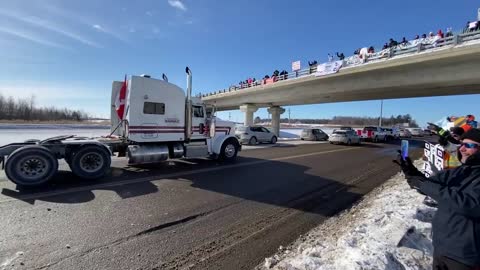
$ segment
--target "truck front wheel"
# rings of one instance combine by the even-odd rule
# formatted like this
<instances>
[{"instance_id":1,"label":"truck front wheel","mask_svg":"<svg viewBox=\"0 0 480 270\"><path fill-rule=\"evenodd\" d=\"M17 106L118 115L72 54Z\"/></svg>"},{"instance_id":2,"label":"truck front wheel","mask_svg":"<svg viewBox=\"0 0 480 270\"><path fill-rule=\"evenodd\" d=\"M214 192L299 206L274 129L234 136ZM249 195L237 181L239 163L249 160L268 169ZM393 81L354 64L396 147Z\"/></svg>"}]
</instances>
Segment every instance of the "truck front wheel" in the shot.
<instances>
[{"instance_id":1,"label":"truck front wheel","mask_svg":"<svg viewBox=\"0 0 480 270\"><path fill-rule=\"evenodd\" d=\"M219 160L224 161L231 161L235 160L238 153L239 145L236 141L232 139L227 139L223 144L220 151Z\"/></svg>"},{"instance_id":2,"label":"truck front wheel","mask_svg":"<svg viewBox=\"0 0 480 270\"><path fill-rule=\"evenodd\" d=\"M96 179L102 177L106 174L110 167L111 163L111 157L109 152L105 148L101 146L92 145L79 148L73 155L69 164L72 171L75 175L81 178L86 179Z\"/></svg>"},{"instance_id":3,"label":"truck front wheel","mask_svg":"<svg viewBox=\"0 0 480 270\"><path fill-rule=\"evenodd\" d=\"M14 151L7 159L5 169L6 176L14 183L21 186L36 186L41 185L49 181L54 176L58 169L58 161L52 153L47 149L43 147L35 145L30 146L25 146Z\"/></svg>"}]
</instances>

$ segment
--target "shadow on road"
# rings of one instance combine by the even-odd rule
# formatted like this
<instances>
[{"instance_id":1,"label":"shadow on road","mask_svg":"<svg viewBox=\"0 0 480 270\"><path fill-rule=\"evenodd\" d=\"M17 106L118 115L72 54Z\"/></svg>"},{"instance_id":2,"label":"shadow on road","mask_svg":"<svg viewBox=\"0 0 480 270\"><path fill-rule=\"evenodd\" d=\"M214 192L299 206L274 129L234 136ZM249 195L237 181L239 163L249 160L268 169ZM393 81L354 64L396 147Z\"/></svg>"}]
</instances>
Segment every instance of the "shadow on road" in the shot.
<instances>
[{"instance_id":1,"label":"shadow on road","mask_svg":"<svg viewBox=\"0 0 480 270\"><path fill-rule=\"evenodd\" d=\"M332 199L331 194L341 197L343 201L354 201L361 197L361 194L351 193L347 191L348 186L331 179L308 173L312 168L306 166L280 161L269 161L253 158L240 157L236 163L219 163L215 161L202 159L193 160L192 164L180 163L164 165L145 165L140 167L114 168L109 177L94 182L77 179L70 172L62 171L51 184L40 189L23 189L19 190L3 189L1 194L33 204L38 200L50 202L70 204L90 202L95 199L94 190L106 190L114 192L124 199L158 192L158 187L151 181L145 181L115 185L126 177L133 179L147 176L152 177L164 175L166 169L170 168L182 172L181 181L190 181L193 187L243 199L253 201L327 215L333 214L340 210L337 205L324 204ZM195 172L191 174L182 171L185 166L195 167ZM167 177L166 179L175 180L181 177ZM161 178L154 181L163 181ZM92 183L94 186L85 186ZM106 183L105 187L99 186ZM205 172L200 171L205 168Z\"/></svg>"},{"instance_id":2,"label":"shadow on road","mask_svg":"<svg viewBox=\"0 0 480 270\"><path fill-rule=\"evenodd\" d=\"M17 187L17 190L6 188L2 189L1 194L13 198L32 204L37 200L60 203L69 203L73 204L78 203L83 203L91 201L95 199L95 195L93 190L107 190L115 192L120 197L123 199L150 194L158 191L158 187L150 182L144 182L136 183L134 188L121 185L107 185L103 188L101 184L113 183L104 180L94 181L86 181L78 178L68 171L60 171L53 181L46 186L34 188L23 188ZM68 178L68 182L64 180ZM68 195L60 195L63 193Z\"/></svg>"},{"instance_id":3,"label":"shadow on road","mask_svg":"<svg viewBox=\"0 0 480 270\"><path fill-rule=\"evenodd\" d=\"M127 166L114 167L106 177L95 181L86 181L78 178L68 171L60 171L56 177L46 186L33 189L3 188L1 193L6 196L33 204L36 200L70 204L90 202L95 199L95 190L105 190L114 192L123 199L151 194L158 192L158 186L153 183L163 179L189 181L192 187L215 192L248 200L302 210L317 212L316 208L320 207L322 214L326 214L334 206L321 204L331 199L333 195L345 201L355 201L364 194L351 193L347 191L350 186L341 183L337 180L326 177L313 167L324 167L323 171L335 171L339 178L356 178L356 172L361 172L368 169L363 161L365 158L376 159L365 155L382 155L390 164L396 148L379 144L366 143L357 147L362 148L372 148L379 149L372 152L366 152L361 150L353 150L347 155L343 152L328 154L337 156L328 158L328 162L305 166L290 162L266 160L252 157L239 157L235 163L222 163L207 159L183 160L133 167ZM335 163L345 157L349 160L345 161L354 165L346 171L344 163ZM376 173L374 177L382 177L381 173ZM391 170L398 169L391 165Z\"/></svg>"}]
</instances>

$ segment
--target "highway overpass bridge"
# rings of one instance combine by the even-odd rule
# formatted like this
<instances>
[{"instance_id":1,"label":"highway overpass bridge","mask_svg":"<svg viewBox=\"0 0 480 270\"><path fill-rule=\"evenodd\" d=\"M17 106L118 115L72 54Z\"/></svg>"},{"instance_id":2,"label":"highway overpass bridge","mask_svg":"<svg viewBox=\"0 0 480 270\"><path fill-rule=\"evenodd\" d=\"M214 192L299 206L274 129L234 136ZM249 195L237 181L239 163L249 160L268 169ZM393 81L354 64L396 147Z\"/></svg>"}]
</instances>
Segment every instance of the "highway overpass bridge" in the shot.
<instances>
[{"instance_id":1,"label":"highway overpass bridge","mask_svg":"<svg viewBox=\"0 0 480 270\"><path fill-rule=\"evenodd\" d=\"M365 63L354 65L343 62L344 66L336 73L322 76L318 76L314 73L296 77L295 74L289 74L288 79L269 84L262 84L244 89L228 90L201 97L207 104L214 105L217 111L239 109L245 113L245 125L253 125L253 114L258 108L267 107L272 116L272 125L274 132L278 135L280 115L285 111L281 106L369 100L468 94L480 93L480 32L476 35L470 34L468 41L458 42L463 36L455 36L444 43L442 47L432 46L423 50L421 45L412 49L410 53L399 53L392 50L387 58L370 59ZM310 69L301 72L310 73Z\"/></svg>"}]
</instances>

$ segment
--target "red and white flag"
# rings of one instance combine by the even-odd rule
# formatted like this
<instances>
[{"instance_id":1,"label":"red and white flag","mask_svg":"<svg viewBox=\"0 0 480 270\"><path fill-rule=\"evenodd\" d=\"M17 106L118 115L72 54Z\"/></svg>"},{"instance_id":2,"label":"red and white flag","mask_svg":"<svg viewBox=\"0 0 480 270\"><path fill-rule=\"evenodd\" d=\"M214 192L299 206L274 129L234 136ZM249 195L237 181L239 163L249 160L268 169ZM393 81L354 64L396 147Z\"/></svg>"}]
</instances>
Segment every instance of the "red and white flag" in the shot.
<instances>
[{"instance_id":1,"label":"red and white flag","mask_svg":"<svg viewBox=\"0 0 480 270\"><path fill-rule=\"evenodd\" d=\"M120 120L123 120L125 111L125 105L127 86L127 78L125 74L125 79L123 84L120 90L117 94L117 97L115 103L116 111L118 116Z\"/></svg>"}]
</instances>

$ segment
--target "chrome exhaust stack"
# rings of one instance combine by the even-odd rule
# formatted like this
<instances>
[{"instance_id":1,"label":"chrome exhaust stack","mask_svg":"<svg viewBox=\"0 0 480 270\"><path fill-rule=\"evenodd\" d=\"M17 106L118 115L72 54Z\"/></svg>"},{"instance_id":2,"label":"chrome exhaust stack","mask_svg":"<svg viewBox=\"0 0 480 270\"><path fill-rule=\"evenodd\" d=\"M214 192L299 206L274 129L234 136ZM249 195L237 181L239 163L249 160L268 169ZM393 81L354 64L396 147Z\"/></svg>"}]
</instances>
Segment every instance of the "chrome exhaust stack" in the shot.
<instances>
[{"instance_id":1,"label":"chrome exhaust stack","mask_svg":"<svg viewBox=\"0 0 480 270\"><path fill-rule=\"evenodd\" d=\"M188 66L187 68L186 66L187 80L187 89L186 106L185 113L186 111L185 120L185 141L189 141L191 137L192 133L192 102L191 98L192 88L192 73Z\"/></svg>"}]
</instances>

